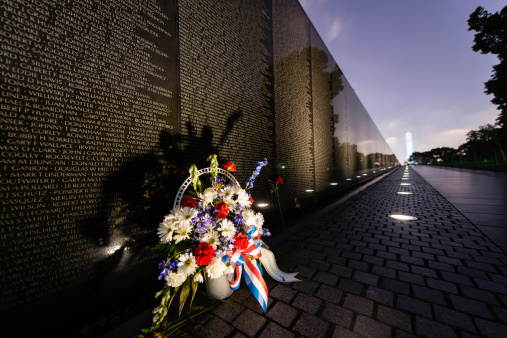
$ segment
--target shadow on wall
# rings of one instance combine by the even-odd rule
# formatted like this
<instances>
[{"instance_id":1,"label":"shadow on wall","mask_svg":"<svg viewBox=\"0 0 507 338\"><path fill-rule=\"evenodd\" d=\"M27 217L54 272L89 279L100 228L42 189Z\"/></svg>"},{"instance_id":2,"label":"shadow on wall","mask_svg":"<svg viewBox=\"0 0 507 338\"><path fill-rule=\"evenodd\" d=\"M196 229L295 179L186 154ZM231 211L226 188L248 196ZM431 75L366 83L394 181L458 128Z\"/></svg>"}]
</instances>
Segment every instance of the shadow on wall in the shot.
<instances>
[{"instance_id":1,"label":"shadow on wall","mask_svg":"<svg viewBox=\"0 0 507 338\"><path fill-rule=\"evenodd\" d=\"M135 264L137 260L154 256L150 249L159 241L156 231L162 219L172 208L177 191L188 175L188 168L195 163L198 168L209 167L208 156L216 153L220 161L220 150L213 146L215 132L210 125L203 126L200 135L196 134L190 121L186 125L188 138L182 142L181 135L173 135L165 130L160 133L159 144L148 153L129 159L105 179L102 189L102 198L98 212L92 217L82 223L82 232L90 242L97 243L98 247L109 248L108 254L96 264L95 269L99 284L103 282L108 274L116 270L126 270L127 265ZM225 130L220 136L220 144L224 143L243 115L241 111L234 111L228 118ZM199 158L201 162L195 162L194 158ZM149 279L156 279L151 275ZM184 148L181 143L187 144Z\"/></svg>"}]
</instances>

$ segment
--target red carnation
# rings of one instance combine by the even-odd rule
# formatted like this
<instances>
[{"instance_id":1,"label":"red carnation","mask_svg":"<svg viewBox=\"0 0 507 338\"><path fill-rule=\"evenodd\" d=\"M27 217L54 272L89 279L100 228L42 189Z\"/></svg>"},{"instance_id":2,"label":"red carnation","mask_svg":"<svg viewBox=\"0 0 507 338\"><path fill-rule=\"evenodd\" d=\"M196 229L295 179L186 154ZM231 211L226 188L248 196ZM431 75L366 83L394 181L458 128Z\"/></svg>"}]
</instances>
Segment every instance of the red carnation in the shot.
<instances>
[{"instance_id":1,"label":"red carnation","mask_svg":"<svg viewBox=\"0 0 507 338\"><path fill-rule=\"evenodd\" d=\"M277 178L277 182L281 184L283 184L283 180L279 175Z\"/></svg>"},{"instance_id":2,"label":"red carnation","mask_svg":"<svg viewBox=\"0 0 507 338\"><path fill-rule=\"evenodd\" d=\"M250 205L253 205L254 200L252 199L254 198L250 197L249 198Z\"/></svg>"},{"instance_id":3,"label":"red carnation","mask_svg":"<svg viewBox=\"0 0 507 338\"><path fill-rule=\"evenodd\" d=\"M207 242L201 242L196 249L195 248L194 254L196 261L196 263L200 266L206 265L210 263L214 256L214 251L212 245Z\"/></svg>"},{"instance_id":4,"label":"red carnation","mask_svg":"<svg viewBox=\"0 0 507 338\"><path fill-rule=\"evenodd\" d=\"M215 210L217 210L216 216L220 218L224 218L228 215L229 209L229 208L225 202L220 202L214 206Z\"/></svg>"},{"instance_id":5,"label":"red carnation","mask_svg":"<svg viewBox=\"0 0 507 338\"><path fill-rule=\"evenodd\" d=\"M242 233L237 233L235 236L234 245L238 250L243 251L248 248L248 244L249 240L248 241L248 236Z\"/></svg>"},{"instance_id":6,"label":"red carnation","mask_svg":"<svg viewBox=\"0 0 507 338\"><path fill-rule=\"evenodd\" d=\"M231 172L235 172L237 171L236 169L236 165L233 163L229 161L226 162L222 165L223 169Z\"/></svg>"},{"instance_id":7,"label":"red carnation","mask_svg":"<svg viewBox=\"0 0 507 338\"><path fill-rule=\"evenodd\" d=\"M181 202L181 207L184 207L195 208L197 204L197 201L192 197L185 197Z\"/></svg>"}]
</instances>

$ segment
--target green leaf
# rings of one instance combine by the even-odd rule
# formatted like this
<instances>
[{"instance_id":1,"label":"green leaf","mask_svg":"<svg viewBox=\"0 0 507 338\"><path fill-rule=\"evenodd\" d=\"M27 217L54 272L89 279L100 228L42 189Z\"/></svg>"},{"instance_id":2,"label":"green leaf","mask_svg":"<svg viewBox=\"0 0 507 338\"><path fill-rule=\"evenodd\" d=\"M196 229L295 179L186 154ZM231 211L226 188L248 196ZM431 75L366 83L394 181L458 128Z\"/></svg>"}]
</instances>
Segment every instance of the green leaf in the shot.
<instances>
[{"instance_id":1,"label":"green leaf","mask_svg":"<svg viewBox=\"0 0 507 338\"><path fill-rule=\"evenodd\" d=\"M192 303L195 296L198 288L199 282L193 281L193 279L191 283L192 285L192 297L190 302L190 306L192 306Z\"/></svg>"},{"instance_id":2,"label":"green leaf","mask_svg":"<svg viewBox=\"0 0 507 338\"><path fill-rule=\"evenodd\" d=\"M184 305L189 294L190 290L191 277L189 276L185 282L184 283L181 290L180 299L179 315L181 315Z\"/></svg>"}]
</instances>

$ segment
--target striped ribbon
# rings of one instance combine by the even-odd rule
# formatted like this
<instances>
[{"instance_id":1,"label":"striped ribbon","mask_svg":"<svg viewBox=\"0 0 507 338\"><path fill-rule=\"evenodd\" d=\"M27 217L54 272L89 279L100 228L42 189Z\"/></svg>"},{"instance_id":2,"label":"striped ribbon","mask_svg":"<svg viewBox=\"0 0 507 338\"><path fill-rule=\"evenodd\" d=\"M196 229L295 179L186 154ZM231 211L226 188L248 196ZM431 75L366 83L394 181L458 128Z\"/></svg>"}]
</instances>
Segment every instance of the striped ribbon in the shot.
<instances>
[{"instance_id":1,"label":"striped ribbon","mask_svg":"<svg viewBox=\"0 0 507 338\"><path fill-rule=\"evenodd\" d=\"M249 288L254 296L259 302L265 313L267 309L268 295L268 289L262 276L262 272L257 262L253 262L252 258L257 259L261 257L262 255L260 248L261 245L260 234L255 227L247 233L248 239L249 240L248 247L242 251L235 249L227 255L231 262L235 264L236 274L236 279L230 283L232 289L236 290L240 287L240 282L243 270L245 271L244 278Z\"/></svg>"}]
</instances>

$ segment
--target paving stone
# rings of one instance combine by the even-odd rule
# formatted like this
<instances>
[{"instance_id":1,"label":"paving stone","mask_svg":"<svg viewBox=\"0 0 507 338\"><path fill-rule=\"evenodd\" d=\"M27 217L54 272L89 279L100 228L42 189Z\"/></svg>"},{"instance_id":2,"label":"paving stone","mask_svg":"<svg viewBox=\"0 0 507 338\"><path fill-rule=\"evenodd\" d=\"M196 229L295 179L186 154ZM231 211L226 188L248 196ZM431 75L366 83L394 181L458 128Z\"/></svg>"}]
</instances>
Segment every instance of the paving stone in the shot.
<instances>
[{"instance_id":1,"label":"paving stone","mask_svg":"<svg viewBox=\"0 0 507 338\"><path fill-rule=\"evenodd\" d=\"M486 273L482 271L475 269L462 266L459 266L458 269L458 273L467 276L480 278L485 280L489 279L488 278Z\"/></svg>"},{"instance_id":2,"label":"paving stone","mask_svg":"<svg viewBox=\"0 0 507 338\"><path fill-rule=\"evenodd\" d=\"M380 321L395 327L400 328L406 331L412 331L411 319L409 315L400 311L383 306L380 305L377 310L377 319Z\"/></svg>"},{"instance_id":3,"label":"paving stone","mask_svg":"<svg viewBox=\"0 0 507 338\"><path fill-rule=\"evenodd\" d=\"M328 302L335 303L337 303L336 304L340 302L343 294L343 291L335 287L333 287L326 285L322 285L319 289L316 294L316 296L323 299Z\"/></svg>"},{"instance_id":4,"label":"paving stone","mask_svg":"<svg viewBox=\"0 0 507 338\"><path fill-rule=\"evenodd\" d=\"M497 272L494 266L486 263L484 263L473 261L467 260L465 262L468 267L482 271L489 272L493 272L493 273Z\"/></svg>"},{"instance_id":5,"label":"paving stone","mask_svg":"<svg viewBox=\"0 0 507 338\"><path fill-rule=\"evenodd\" d=\"M398 338L416 338L418 337L414 335L405 331L401 330L396 330L396 334L395 337Z\"/></svg>"},{"instance_id":6,"label":"paving stone","mask_svg":"<svg viewBox=\"0 0 507 338\"><path fill-rule=\"evenodd\" d=\"M336 275L346 278L350 279L350 278L352 275L353 270L349 268L343 266L337 265L333 265L330 270L329 272Z\"/></svg>"},{"instance_id":7,"label":"paving stone","mask_svg":"<svg viewBox=\"0 0 507 338\"><path fill-rule=\"evenodd\" d=\"M350 259L347 265L347 266L353 269L357 270L361 270L367 272L369 269L369 264L367 263L356 260Z\"/></svg>"},{"instance_id":8,"label":"paving stone","mask_svg":"<svg viewBox=\"0 0 507 338\"><path fill-rule=\"evenodd\" d=\"M235 319L232 323L233 326L247 335L247 336L252 337L258 332L259 332L266 322L266 319L262 316L248 309L247 309L241 313L240 316Z\"/></svg>"},{"instance_id":9,"label":"paving stone","mask_svg":"<svg viewBox=\"0 0 507 338\"><path fill-rule=\"evenodd\" d=\"M368 263L381 265L384 263L384 259L382 258L369 255L363 255L362 261Z\"/></svg>"},{"instance_id":10,"label":"paving stone","mask_svg":"<svg viewBox=\"0 0 507 338\"><path fill-rule=\"evenodd\" d=\"M449 295L454 308L459 311L475 315L484 318L489 319L493 319L493 318L489 311L487 307L484 303L477 301L454 295Z\"/></svg>"},{"instance_id":11,"label":"paving stone","mask_svg":"<svg viewBox=\"0 0 507 338\"><path fill-rule=\"evenodd\" d=\"M435 270L422 267L414 265L412 265L411 268L411 272L424 276L436 278L438 278L437 274L436 274Z\"/></svg>"},{"instance_id":12,"label":"paving stone","mask_svg":"<svg viewBox=\"0 0 507 338\"><path fill-rule=\"evenodd\" d=\"M453 293L457 294L458 290L455 284L453 283L448 282L431 278L427 278L426 280L428 287L429 287L443 291L449 293Z\"/></svg>"},{"instance_id":13,"label":"paving stone","mask_svg":"<svg viewBox=\"0 0 507 338\"><path fill-rule=\"evenodd\" d=\"M346 279L342 279L339 284L338 288L344 291L353 293L359 295L363 292L364 286L363 284L350 280Z\"/></svg>"},{"instance_id":14,"label":"paving stone","mask_svg":"<svg viewBox=\"0 0 507 338\"><path fill-rule=\"evenodd\" d=\"M248 298L252 294L249 288L244 284L242 284L242 286L237 290L232 293L232 294L228 299L232 300L238 303L241 303Z\"/></svg>"},{"instance_id":15,"label":"paving stone","mask_svg":"<svg viewBox=\"0 0 507 338\"><path fill-rule=\"evenodd\" d=\"M298 310L284 303L279 301L269 310L266 316L286 328L292 325L296 318L298 314Z\"/></svg>"},{"instance_id":16,"label":"paving stone","mask_svg":"<svg viewBox=\"0 0 507 338\"><path fill-rule=\"evenodd\" d=\"M375 286L377 284L379 277L373 274L368 273L360 271L355 271L354 276L353 274L353 279L361 283L367 284Z\"/></svg>"},{"instance_id":17,"label":"paving stone","mask_svg":"<svg viewBox=\"0 0 507 338\"><path fill-rule=\"evenodd\" d=\"M343 306L353 311L366 315L370 316L373 312L373 302L370 300L351 294L347 294Z\"/></svg>"},{"instance_id":18,"label":"paving stone","mask_svg":"<svg viewBox=\"0 0 507 338\"><path fill-rule=\"evenodd\" d=\"M410 271L409 266L408 264L396 261L388 260L385 261L387 267L392 268L397 270L406 271Z\"/></svg>"},{"instance_id":19,"label":"paving stone","mask_svg":"<svg viewBox=\"0 0 507 338\"><path fill-rule=\"evenodd\" d=\"M440 291L424 287L414 285L412 286L414 293L414 294L417 298L422 299L429 302L438 304L442 305L446 305L447 303L443 295Z\"/></svg>"},{"instance_id":20,"label":"paving stone","mask_svg":"<svg viewBox=\"0 0 507 338\"><path fill-rule=\"evenodd\" d=\"M320 317L325 320L330 322L341 326L346 328L350 328L352 321L353 317L353 313L352 311L337 305L331 303L327 303Z\"/></svg>"},{"instance_id":21,"label":"paving stone","mask_svg":"<svg viewBox=\"0 0 507 338\"><path fill-rule=\"evenodd\" d=\"M507 324L507 309L504 308L494 307L494 310L496 314L500 320L502 322Z\"/></svg>"},{"instance_id":22,"label":"paving stone","mask_svg":"<svg viewBox=\"0 0 507 338\"><path fill-rule=\"evenodd\" d=\"M322 300L305 293L299 293L294 301L293 300L292 306L293 306L307 312L312 314L316 314L319 309L321 304L322 304Z\"/></svg>"},{"instance_id":23,"label":"paving stone","mask_svg":"<svg viewBox=\"0 0 507 338\"><path fill-rule=\"evenodd\" d=\"M424 266L424 261L420 258L409 256L400 256L400 260L403 262L411 264L419 265Z\"/></svg>"},{"instance_id":24,"label":"paving stone","mask_svg":"<svg viewBox=\"0 0 507 338\"><path fill-rule=\"evenodd\" d=\"M219 338L230 335L234 330L234 328L218 317L213 317L209 322L196 332L195 331L194 336L199 337L208 338L206 337L215 338Z\"/></svg>"},{"instance_id":25,"label":"paving stone","mask_svg":"<svg viewBox=\"0 0 507 338\"><path fill-rule=\"evenodd\" d=\"M377 265L373 265L372 272L373 274L391 278L393 279L396 278L396 270L391 268L388 268L383 266Z\"/></svg>"},{"instance_id":26,"label":"paving stone","mask_svg":"<svg viewBox=\"0 0 507 338\"><path fill-rule=\"evenodd\" d=\"M227 301L230 305L224 303L219 305L216 310L215 315L228 322L232 320L238 316L245 308L245 307L237 303L232 300L228 299Z\"/></svg>"},{"instance_id":27,"label":"paving stone","mask_svg":"<svg viewBox=\"0 0 507 338\"><path fill-rule=\"evenodd\" d=\"M432 317L430 304L404 295L398 295L397 302L397 309L403 310L420 315L431 318Z\"/></svg>"},{"instance_id":28,"label":"paving stone","mask_svg":"<svg viewBox=\"0 0 507 338\"><path fill-rule=\"evenodd\" d=\"M416 331L418 336L429 337L442 337L451 338L456 337L454 330L450 327L434 321L423 318L418 316L416 319Z\"/></svg>"},{"instance_id":29,"label":"paving stone","mask_svg":"<svg viewBox=\"0 0 507 338\"><path fill-rule=\"evenodd\" d=\"M309 280L303 280L300 282L296 282L293 284L293 288L297 290L305 292L311 294L313 294L318 287L319 287L319 283Z\"/></svg>"},{"instance_id":30,"label":"paving stone","mask_svg":"<svg viewBox=\"0 0 507 338\"><path fill-rule=\"evenodd\" d=\"M506 325L499 323L489 321L478 318L476 318L475 321L477 325L482 336L487 337L505 337L505 335L507 331L507 325Z\"/></svg>"},{"instance_id":31,"label":"paving stone","mask_svg":"<svg viewBox=\"0 0 507 338\"><path fill-rule=\"evenodd\" d=\"M335 338L360 338L358 334L351 331L347 329L340 326L337 326L335 329L332 337Z\"/></svg>"},{"instance_id":32,"label":"paving stone","mask_svg":"<svg viewBox=\"0 0 507 338\"><path fill-rule=\"evenodd\" d=\"M397 255L392 253L387 252L384 250L377 252L377 256L380 257L391 260L393 260L393 261L397 259Z\"/></svg>"},{"instance_id":33,"label":"paving stone","mask_svg":"<svg viewBox=\"0 0 507 338\"><path fill-rule=\"evenodd\" d=\"M474 286L474 285L472 281L469 277L454 273L443 271L440 272L444 280L455 283L460 284L472 286Z\"/></svg>"},{"instance_id":34,"label":"paving stone","mask_svg":"<svg viewBox=\"0 0 507 338\"><path fill-rule=\"evenodd\" d=\"M313 278L314 281L321 283L327 284L333 286L337 284L339 279L339 277L333 274L321 271L319 271Z\"/></svg>"},{"instance_id":35,"label":"paving stone","mask_svg":"<svg viewBox=\"0 0 507 338\"><path fill-rule=\"evenodd\" d=\"M265 329L264 329L259 337L262 338L270 338L274 337L281 338L288 338L295 337L295 335L291 332L285 329L279 325L271 321Z\"/></svg>"},{"instance_id":36,"label":"paving stone","mask_svg":"<svg viewBox=\"0 0 507 338\"><path fill-rule=\"evenodd\" d=\"M478 287L481 289L487 290L496 293L505 294L503 295L507 294L507 285L499 283L489 281L477 278L473 278Z\"/></svg>"},{"instance_id":37,"label":"paving stone","mask_svg":"<svg viewBox=\"0 0 507 338\"><path fill-rule=\"evenodd\" d=\"M405 272L400 271L398 272L399 276L399 279L402 281L412 284L422 285L422 286L426 285L424 277L416 274Z\"/></svg>"},{"instance_id":38,"label":"paving stone","mask_svg":"<svg viewBox=\"0 0 507 338\"><path fill-rule=\"evenodd\" d=\"M294 290L281 284L278 284L278 285L271 290L270 289L269 296L282 301L286 303L290 303L294 298L297 292Z\"/></svg>"},{"instance_id":39,"label":"paving stone","mask_svg":"<svg viewBox=\"0 0 507 338\"><path fill-rule=\"evenodd\" d=\"M295 269L295 271L298 271L302 277L311 279L317 272L317 269L313 268L315 267L311 267L303 265L298 265Z\"/></svg>"},{"instance_id":40,"label":"paving stone","mask_svg":"<svg viewBox=\"0 0 507 338\"><path fill-rule=\"evenodd\" d=\"M393 292L392 292L372 286L369 286L366 295L366 297L380 303L388 305L393 306Z\"/></svg>"},{"instance_id":41,"label":"paving stone","mask_svg":"<svg viewBox=\"0 0 507 338\"><path fill-rule=\"evenodd\" d=\"M389 290L399 293L401 293L409 295L410 293L410 288L408 283L403 282L396 280L385 278L383 278L382 283L381 283L383 288Z\"/></svg>"},{"instance_id":42,"label":"paving stone","mask_svg":"<svg viewBox=\"0 0 507 338\"><path fill-rule=\"evenodd\" d=\"M497 299L494 294L488 291L482 290L475 287L472 287L461 285L460 288L463 295L470 298L484 302L486 302L492 304L500 305L500 303Z\"/></svg>"},{"instance_id":43,"label":"paving stone","mask_svg":"<svg viewBox=\"0 0 507 338\"><path fill-rule=\"evenodd\" d=\"M353 331L363 337L379 338L386 337L386 338L391 337L392 331L391 326L379 322L367 317L360 315L359 314L354 325Z\"/></svg>"},{"instance_id":44,"label":"paving stone","mask_svg":"<svg viewBox=\"0 0 507 338\"><path fill-rule=\"evenodd\" d=\"M447 308L436 305L434 307L435 318L437 321L452 325L453 326L473 332L476 332L475 327L471 318L469 315Z\"/></svg>"},{"instance_id":45,"label":"paving stone","mask_svg":"<svg viewBox=\"0 0 507 338\"><path fill-rule=\"evenodd\" d=\"M311 267L315 268L320 271L327 271L331 265L330 263L320 260L313 259L315 260L311 260L310 265Z\"/></svg>"},{"instance_id":46,"label":"paving stone","mask_svg":"<svg viewBox=\"0 0 507 338\"><path fill-rule=\"evenodd\" d=\"M252 295L249 295L251 296L244 301L243 301L242 305L250 309L251 310L263 315L264 311L262 307L256 298ZM267 310L269 309L273 301L272 297L268 297Z\"/></svg>"},{"instance_id":47,"label":"paving stone","mask_svg":"<svg viewBox=\"0 0 507 338\"><path fill-rule=\"evenodd\" d=\"M329 325L328 323L312 315L304 312L295 325L292 331L295 331L306 337L314 337L316 338L325 336L327 331L328 331Z\"/></svg>"}]
</instances>

